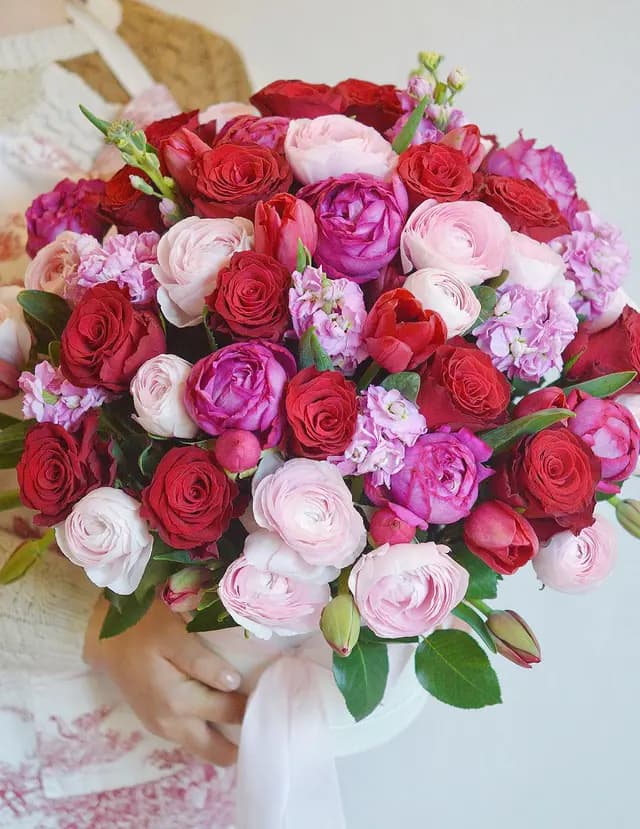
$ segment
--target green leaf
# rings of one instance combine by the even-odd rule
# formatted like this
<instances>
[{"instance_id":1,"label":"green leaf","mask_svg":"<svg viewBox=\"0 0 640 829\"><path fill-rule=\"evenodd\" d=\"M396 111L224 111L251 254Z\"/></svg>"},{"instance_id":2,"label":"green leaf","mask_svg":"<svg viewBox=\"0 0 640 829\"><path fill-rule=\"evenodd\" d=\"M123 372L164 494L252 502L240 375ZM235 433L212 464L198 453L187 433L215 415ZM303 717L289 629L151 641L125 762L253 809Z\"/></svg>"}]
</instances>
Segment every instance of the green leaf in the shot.
<instances>
[{"instance_id":1,"label":"green leaf","mask_svg":"<svg viewBox=\"0 0 640 829\"><path fill-rule=\"evenodd\" d=\"M211 353L217 351L219 347L214 334L211 324L211 315L209 309L205 306L203 313L203 323L205 330Z\"/></svg>"},{"instance_id":2,"label":"green leaf","mask_svg":"<svg viewBox=\"0 0 640 829\"><path fill-rule=\"evenodd\" d=\"M237 624L228 613L218 597L204 609L196 611L192 619L187 626L187 632L202 632L225 629L238 626Z\"/></svg>"},{"instance_id":3,"label":"green leaf","mask_svg":"<svg viewBox=\"0 0 640 829\"><path fill-rule=\"evenodd\" d=\"M146 478L151 478L155 470L165 453L162 446L151 440L147 446L143 449L138 458L138 467L142 475Z\"/></svg>"},{"instance_id":4,"label":"green leaf","mask_svg":"<svg viewBox=\"0 0 640 829\"><path fill-rule=\"evenodd\" d=\"M496 647L485 622L479 614L472 608L464 604L460 604L452 610L452 614L470 626L492 653L496 653Z\"/></svg>"},{"instance_id":5,"label":"green leaf","mask_svg":"<svg viewBox=\"0 0 640 829\"><path fill-rule=\"evenodd\" d=\"M333 370L333 364L330 358L320 343L316 333L315 329L312 325L303 335L300 339L299 346L299 359L301 368L306 368L310 366L314 366L320 371Z\"/></svg>"},{"instance_id":6,"label":"green leaf","mask_svg":"<svg viewBox=\"0 0 640 829\"><path fill-rule=\"evenodd\" d=\"M386 644L359 641L348 657L342 657L334 653L333 658L333 672L337 685L343 696L348 709L357 722L369 716L383 699L387 681L389 666L387 648Z\"/></svg>"},{"instance_id":7,"label":"green leaf","mask_svg":"<svg viewBox=\"0 0 640 829\"><path fill-rule=\"evenodd\" d=\"M564 392L568 395L571 391L580 390L598 398L604 398L615 394L635 380L637 376L637 372L633 371L624 371L611 374L565 387Z\"/></svg>"},{"instance_id":8,"label":"green leaf","mask_svg":"<svg viewBox=\"0 0 640 829\"><path fill-rule=\"evenodd\" d=\"M509 275L508 270L502 270L499 275L486 281L484 284L494 289L501 287L506 281Z\"/></svg>"},{"instance_id":9,"label":"green leaf","mask_svg":"<svg viewBox=\"0 0 640 829\"><path fill-rule=\"evenodd\" d=\"M7 491L0 492L0 511L11 510L22 506L22 503L19 490L13 490Z\"/></svg>"},{"instance_id":10,"label":"green leaf","mask_svg":"<svg viewBox=\"0 0 640 829\"><path fill-rule=\"evenodd\" d=\"M13 417L6 414L0 412L0 431L8 426L15 425L24 422L22 419Z\"/></svg>"},{"instance_id":11,"label":"green leaf","mask_svg":"<svg viewBox=\"0 0 640 829\"><path fill-rule=\"evenodd\" d=\"M420 641L417 636L396 638L391 639L380 637L364 625L361 629L359 641L364 643L383 644L414 644Z\"/></svg>"},{"instance_id":12,"label":"green leaf","mask_svg":"<svg viewBox=\"0 0 640 829\"><path fill-rule=\"evenodd\" d=\"M0 570L0 585L7 585L17 581L25 575L44 553L46 549L53 539L53 530L50 530L43 538L33 539L24 542L13 552Z\"/></svg>"},{"instance_id":13,"label":"green leaf","mask_svg":"<svg viewBox=\"0 0 640 829\"><path fill-rule=\"evenodd\" d=\"M430 96L425 96L418 103L402 129L392 143L392 148L396 153L400 154L407 150L410 145L423 117L430 100Z\"/></svg>"},{"instance_id":14,"label":"green leaf","mask_svg":"<svg viewBox=\"0 0 640 829\"><path fill-rule=\"evenodd\" d=\"M118 606L112 604L107 613L98 638L103 639L114 637L122 633L139 622L150 608L154 600L155 594L151 589L140 602L135 595L121 597Z\"/></svg>"},{"instance_id":15,"label":"green leaf","mask_svg":"<svg viewBox=\"0 0 640 829\"><path fill-rule=\"evenodd\" d=\"M155 535L152 553L152 559L159 561L175 562L182 564L192 564L196 563L188 550L181 550L173 549L168 545L157 535Z\"/></svg>"},{"instance_id":16,"label":"green leaf","mask_svg":"<svg viewBox=\"0 0 640 829\"><path fill-rule=\"evenodd\" d=\"M473 709L501 703L501 696L498 680L486 654L476 642L465 632L454 630L438 630L422 641L416 650L415 659L415 671L419 682L432 696L445 703L459 708Z\"/></svg>"},{"instance_id":17,"label":"green leaf","mask_svg":"<svg viewBox=\"0 0 640 829\"><path fill-rule=\"evenodd\" d=\"M552 408L539 411L516 419L505 425L479 434L483 441L493 449L494 454L507 450L511 445L523 436L535 434L558 422L575 416L574 412L567 409Z\"/></svg>"},{"instance_id":18,"label":"green leaf","mask_svg":"<svg viewBox=\"0 0 640 829\"><path fill-rule=\"evenodd\" d=\"M96 116L89 110L80 103L79 107L83 115L106 137L110 126L110 122L99 118Z\"/></svg>"},{"instance_id":19,"label":"green leaf","mask_svg":"<svg viewBox=\"0 0 640 829\"><path fill-rule=\"evenodd\" d=\"M149 562L146 568L141 581L135 592L135 596L138 602L143 602L149 593L154 594L157 586L164 583L167 580L173 569L169 561L152 558Z\"/></svg>"},{"instance_id":20,"label":"green leaf","mask_svg":"<svg viewBox=\"0 0 640 829\"><path fill-rule=\"evenodd\" d=\"M302 274L307 267L311 266L312 262L312 258L310 252L299 237L297 247L296 270L297 271Z\"/></svg>"},{"instance_id":21,"label":"green leaf","mask_svg":"<svg viewBox=\"0 0 640 829\"><path fill-rule=\"evenodd\" d=\"M24 443L26 435L30 428L35 424L35 420L17 421L7 426L0 431L0 469L8 469L15 468L21 458L24 448Z\"/></svg>"},{"instance_id":22,"label":"green leaf","mask_svg":"<svg viewBox=\"0 0 640 829\"><path fill-rule=\"evenodd\" d=\"M56 340L52 340L49 344L48 349L48 354L49 362L54 366L59 366L60 362L60 341Z\"/></svg>"},{"instance_id":23,"label":"green leaf","mask_svg":"<svg viewBox=\"0 0 640 829\"><path fill-rule=\"evenodd\" d=\"M493 314L498 299L497 294L495 289L487 285L480 285L472 289L475 295L480 302L481 308L479 315L472 328L472 329L487 321Z\"/></svg>"},{"instance_id":24,"label":"green leaf","mask_svg":"<svg viewBox=\"0 0 640 829\"><path fill-rule=\"evenodd\" d=\"M33 331L40 349L44 346L43 337L47 339L46 348L42 349L42 353L47 353L50 341L59 341L71 314L71 310L66 302L60 297L54 294L42 291L30 290L24 290L19 293L17 299L25 313L25 317L30 326L32 321L38 324Z\"/></svg>"},{"instance_id":25,"label":"green leaf","mask_svg":"<svg viewBox=\"0 0 640 829\"><path fill-rule=\"evenodd\" d=\"M583 347L583 349L576 353L564 363L562 372L562 376L566 377L569 372L583 355L587 349Z\"/></svg>"},{"instance_id":26,"label":"green leaf","mask_svg":"<svg viewBox=\"0 0 640 829\"><path fill-rule=\"evenodd\" d=\"M456 543L452 550L452 556L469 574L469 585L465 596L466 600L477 599L494 599L497 595L497 586L499 578L498 574L475 555L462 543Z\"/></svg>"},{"instance_id":27,"label":"green leaf","mask_svg":"<svg viewBox=\"0 0 640 829\"><path fill-rule=\"evenodd\" d=\"M415 403L420 389L420 376L414 372L398 372L387 376L380 385L387 390L397 389L405 398Z\"/></svg>"}]
</instances>

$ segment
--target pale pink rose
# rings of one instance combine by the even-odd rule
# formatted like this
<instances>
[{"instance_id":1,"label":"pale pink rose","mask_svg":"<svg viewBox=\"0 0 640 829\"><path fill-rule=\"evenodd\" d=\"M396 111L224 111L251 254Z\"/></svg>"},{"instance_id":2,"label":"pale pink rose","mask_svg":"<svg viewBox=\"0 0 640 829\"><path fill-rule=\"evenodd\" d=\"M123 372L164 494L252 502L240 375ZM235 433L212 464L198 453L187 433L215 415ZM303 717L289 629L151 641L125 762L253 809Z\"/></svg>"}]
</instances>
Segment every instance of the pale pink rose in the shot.
<instances>
[{"instance_id":1,"label":"pale pink rose","mask_svg":"<svg viewBox=\"0 0 640 829\"><path fill-rule=\"evenodd\" d=\"M109 487L100 487L86 495L76 503L68 517L55 528L56 540L61 552L74 564L83 568L91 581L99 587L106 587L119 595L131 595L139 585L146 567L150 559L153 541L146 522L140 517L140 503L121 490Z\"/></svg>"},{"instance_id":2,"label":"pale pink rose","mask_svg":"<svg viewBox=\"0 0 640 829\"><path fill-rule=\"evenodd\" d=\"M17 296L22 291L21 287L13 285L0 286L0 399L7 399L17 395L19 377L29 357L32 343L31 331L26 323L22 309L17 300Z\"/></svg>"},{"instance_id":3,"label":"pale pink rose","mask_svg":"<svg viewBox=\"0 0 640 829\"><path fill-rule=\"evenodd\" d=\"M337 468L328 462L297 458L288 461L271 475L263 479L256 488L253 503L254 517L259 526L277 533L307 564L340 568L351 565L366 546L366 532L362 517L353 504L351 493Z\"/></svg>"},{"instance_id":4,"label":"pale pink rose","mask_svg":"<svg viewBox=\"0 0 640 829\"><path fill-rule=\"evenodd\" d=\"M192 368L191 364L178 356L171 354L161 354L145 362L137 372L131 384L131 393L136 414L133 418L150 434L168 438L193 439L198 431L198 427L188 414L184 402L186 381Z\"/></svg>"},{"instance_id":5,"label":"pale pink rose","mask_svg":"<svg viewBox=\"0 0 640 829\"><path fill-rule=\"evenodd\" d=\"M510 228L503 218L489 206L477 201L438 203L432 200L427 200L417 207L408 220L401 235L401 256L404 273L409 273L412 269L434 268L448 270L472 287L490 278L498 276L503 269L507 255L510 238Z\"/></svg>"},{"instance_id":6,"label":"pale pink rose","mask_svg":"<svg viewBox=\"0 0 640 829\"><path fill-rule=\"evenodd\" d=\"M326 584L337 578L339 574L339 569L331 567L311 565L304 561L298 553L286 544L277 533L263 529L259 529L246 536L244 547L244 554L250 563L259 569L267 571L303 582L313 582L319 584Z\"/></svg>"},{"instance_id":7,"label":"pale pink rose","mask_svg":"<svg viewBox=\"0 0 640 829\"><path fill-rule=\"evenodd\" d=\"M481 310L481 304L469 285L450 271L434 268L425 268L414 272L407 277L403 287L414 295L426 310L433 310L440 314L446 324L448 339L467 332L477 320Z\"/></svg>"},{"instance_id":8,"label":"pale pink rose","mask_svg":"<svg viewBox=\"0 0 640 829\"><path fill-rule=\"evenodd\" d=\"M170 322L179 327L195 326L201 322L205 299L215 288L218 273L222 267L226 266L235 252L252 249L254 243L253 224L245 218L205 218L189 217L173 225L159 241L157 251L158 264L153 266L153 272L160 286L157 297L161 310Z\"/></svg>"},{"instance_id":9,"label":"pale pink rose","mask_svg":"<svg viewBox=\"0 0 640 829\"><path fill-rule=\"evenodd\" d=\"M451 610L461 602L467 590L469 578L467 571L452 558L448 547L429 542L420 544L408 543L392 545L386 544L360 558L353 567L349 577L349 585L361 615L367 626L379 636L393 638L428 634L445 621Z\"/></svg>"},{"instance_id":10,"label":"pale pink rose","mask_svg":"<svg viewBox=\"0 0 640 829\"><path fill-rule=\"evenodd\" d=\"M68 287L74 282L80 261L80 254L78 248L78 242L83 238L81 234L70 231L65 231L48 244L41 248L27 267L24 277L24 287L29 290L37 290L44 291L64 297ZM96 246L100 247L94 238L90 237Z\"/></svg>"},{"instance_id":11,"label":"pale pink rose","mask_svg":"<svg viewBox=\"0 0 640 829\"><path fill-rule=\"evenodd\" d=\"M271 571L259 569L249 562L247 556L243 555L230 564L219 584L218 595L225 608L235 622L260 639L270 639L272 635L289 636L309 633L318 629L323 608L330 601L331 595L328 584L319 584L298 581L293 578L275 574Z\"/></svg>"},{"instance_id":12,"label":"pale pink rose","mask_svg":"<svg viewBox=\"0 0 640 829\"><path fill-rule=\"evenodd\" d=\"M545 290L564 278L565 267L562 257L548 245L537 241L524 234L512 231L504 267L509 273L508 280L510 284L518 284L529 289L541 291Z\"/></svg>"},{"instance_id":13,"label":"pale pink rose","mask_svg":"<svg viewBox=\"0 0 640 829\"><path fill-rule=\"evenodd\" d=\"M584 592L596 587L609 575L615 564L617 556L617 547L615 530L609 521L600 514L596 514L594 524L583 529L577 536L567 530L555 535L545 544L541 546L532 563L537 576L545 586L566 593L577 593Z\"/></svg>"},{"instance_id":14,"label":"pale pink rose","mask_svg":"<svg viewBox=\"0 0 640 829\"><path fill-rule=\"evenodd\" d=\"M207 108L200 111L198 118L199 124L206 124L215 121L218 132L231 120L239 116L246 115L259 116L260 114L256 108L248 104L241 102L230 101L211 105Z\"/></svg>"},{"instance_id":15,"label":"pale pink rose","mask_svg":"<svg viewBox=\"0 0 640 829\"><path fill-rule=\"evenodd\" d=\"M305 184L312 184L330 178L336 178L344 174L366 173L385 179L389 179L397 165L398 157L387 140L376 130L342 114L332 114L310 119L304 118L292 120L289 125L284 146L285 154L297 180Z\"/></svg>"}]
</instances>

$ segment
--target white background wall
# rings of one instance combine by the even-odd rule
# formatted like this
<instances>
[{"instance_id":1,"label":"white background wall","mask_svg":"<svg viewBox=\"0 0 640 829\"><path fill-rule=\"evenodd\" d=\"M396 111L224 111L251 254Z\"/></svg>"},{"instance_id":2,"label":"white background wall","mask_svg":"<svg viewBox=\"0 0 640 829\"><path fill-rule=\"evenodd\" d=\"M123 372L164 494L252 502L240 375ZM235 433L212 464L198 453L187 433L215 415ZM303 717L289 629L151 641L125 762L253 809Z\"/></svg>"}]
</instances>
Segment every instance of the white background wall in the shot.
<instances>
[{"instance_id":1,"label":"white background wall","mask_svg":"<svg viewBox=\"0 0 640 829\"><path fill-rule=\"evenodd\" d=\"M531 671L522 670L503 660L495 661L503 686L504 705L478 712L459 712L430 700L416 726L386 747L343 763L342 776L350 829L378 829L407 826L436 829L636 829L640 824L638 804L640 676L637 597L640 589L640 543L620 532L620 563L601 590L580 598L539 590L531 570L503 581L499 605L517 609L537 631L543 647L543 663ZM463 109L485 130L510 140L520 129L563 150L583 193L601 215L622 226L635 256L636 270L629 286L640 301L640 236L640 167L638 160L640 77L636 64L640 6L636 0L536 0L437 0L234 0L155 0L157 6L198 20L231 38L243 52L256 87L283 76L331 83L350 76L400 84L420 49L436 49L466 68L472 79L462 98Z\"/></svg>"}]
</instances>

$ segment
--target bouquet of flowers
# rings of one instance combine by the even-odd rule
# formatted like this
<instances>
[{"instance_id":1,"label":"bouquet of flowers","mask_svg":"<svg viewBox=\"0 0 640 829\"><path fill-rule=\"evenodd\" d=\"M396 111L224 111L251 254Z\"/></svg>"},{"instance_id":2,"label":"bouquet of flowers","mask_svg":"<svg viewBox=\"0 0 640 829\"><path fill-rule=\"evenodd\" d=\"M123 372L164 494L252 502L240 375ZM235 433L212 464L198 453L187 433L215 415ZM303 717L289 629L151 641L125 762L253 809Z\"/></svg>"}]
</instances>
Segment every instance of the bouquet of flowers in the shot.
<instances>
[{"instance_id":1,"label":"bouquet of flowers","mask_svg":"<svg viewBox=\"0 0 640 829\"><path fill-rule=\"evenodd\" d=\"M62 181L27 210L31 263L0 328L16 347L2 362L2 395L23 394L24 422L2 416L0 455L3 468L17 466L20 502L34 510L42 535L21 545L0 574L5 584L21 576L52 543L104 591L111 605L101 636L115 636L138 621L158 595L197 632L240 626L252 637L297 636L321 630L334 653L334 678L355 720L370 715L384 696L390 646L415 642L415 673L425 690L448 704L471 709L501 702L499 684L487 654L497 653L526 668L541 660L537 638L517 612L490 607L502 578L531 563L543 585L566 592L586 591L607 577L616 557L613 527L594 507L608 500L625 528L640 536L640 504L620 499L621 483L636 471L639 449L640 316L621 289L630 258L619 231L590 210L560 152L522 137L503 147L453 105L466 80L459 68L442 77L442 55L423 53L406 89L351 79L333 86L277 80L252 96L252 105L227 104L174 116L138 130L130 122L105 122L85 113L123 155L124 165L110 180Z\"/></svg>"}]
</instances>

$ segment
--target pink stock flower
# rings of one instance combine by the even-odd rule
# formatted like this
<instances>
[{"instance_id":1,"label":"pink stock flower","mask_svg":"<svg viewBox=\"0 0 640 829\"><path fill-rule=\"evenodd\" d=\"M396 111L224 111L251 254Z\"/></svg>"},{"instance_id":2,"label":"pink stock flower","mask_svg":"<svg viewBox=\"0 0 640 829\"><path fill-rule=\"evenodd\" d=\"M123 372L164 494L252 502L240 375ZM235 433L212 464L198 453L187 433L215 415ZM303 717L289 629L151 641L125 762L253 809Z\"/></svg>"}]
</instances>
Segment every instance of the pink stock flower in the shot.
<instances>
[{"instance_id":1,"label":"pink stock flower","mask_svg":"<svg viewBox=\"0 0 640 829\"><path fill-rule=\"evenodd\" d=\"M295 333L300 338L310 327L314 328L321 344L335 365L348 375L353 374L357 367L368 355L363 343L362 330L367 317L362 289L355 283L347 279L328 279L321 268L307 267L303 273L295 271L292 276L292 286L289 292L289 307Z\"/></svg>"},{"instance_id":2,"label":"pink stock flower","mask_svg":"<svg viewBox=\"0 0 640 829\"><path fill-rule=\"evenodd\" d=\"M370 629L379 636L393 638L428 634L445 621L448 615L462 600L467 590L469 579L468 572L452 558L448 547L430 542L420 544L408 543L385 545L361 557L354 566L349 577L349 586L362 617Z\"/></svg>"},{"instance_id":3,"label":"pink stock flower","mask_svg":"<svg viewBox=\"0 0 640 829\"><path fill-rule=\"evenodd\" d=\"M318 234L313 210L308 204L288 193L280 193L268 200L258 202L255 214L255 252L274 257L292 273L296 268L299 241L307 248L310 254L314 254L317 244Z\"/></svg>"},{"instance_id":4,"label":"pink stock flower","mask_svg":"<svg viewBox=\"0 0 640 829\"><path fill-rule=\"evenodd\" d=\"M537 139L524 139L520 131L519 138L506 147L494 150L487 159L486 166L489 173L521 179L530 179L535 183L551 198L556 202L560 210L565 216L570 214L577 195L575 178L568 168L562 154L551 146L539 149L533 147Z\"/></svg>"},{"instance_id":5,"label":"pink stock flower","mask_svg":"<svg viewBox=\"0 0 640 829\"><path fill-rule=\"evenodd\" d=\"M45 360L36 364L33 373L24 371L19 378L19 386L24 395L22 408L25 419L32 418L41 423L49 422L61 426L70 432L75 431L88 411L101 406L112 397L102 388L81 388L66 380L60 369Z\"/></svg>"}]
</instances>

